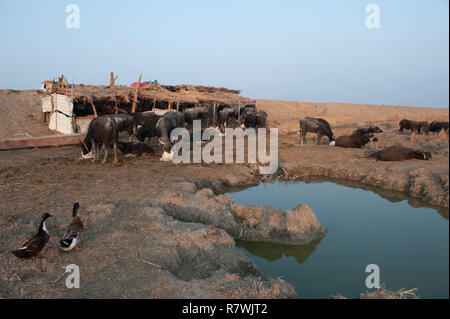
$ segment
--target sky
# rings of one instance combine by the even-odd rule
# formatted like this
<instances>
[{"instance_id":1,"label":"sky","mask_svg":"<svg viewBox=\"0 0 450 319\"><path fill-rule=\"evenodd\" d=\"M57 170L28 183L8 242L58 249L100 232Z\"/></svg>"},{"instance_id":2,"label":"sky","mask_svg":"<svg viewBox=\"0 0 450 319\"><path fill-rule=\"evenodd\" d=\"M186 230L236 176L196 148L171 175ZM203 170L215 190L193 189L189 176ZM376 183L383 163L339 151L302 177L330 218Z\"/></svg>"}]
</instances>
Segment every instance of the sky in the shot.
<instances>
[{"instance_id":1,"label":"sky","mask_svg":"<svg viewBox=\"0 0 450 319\"><path fill-rule=\"evenodd\" d=\"M108 84L111 70L118 76L117 84L128 85L136 81L142 72L143 80L156 79L163 84L193 84L219 86L242 90L242 95L255 98L317 102L335 102L442 107L449 108L449 0L282 0L278 1L254 0L226 0L156 1L152 0L104 1L65 0L29 1L0 0L0 89L38 89L42 81L64 74L69 81L88 84ZM69 3L79 6L80 28L66 28L66 7ZM374 12L365 12L368 4L376 4L379 9L379 28L367 28L365 19Z\"/></svg>"}]
</instances>

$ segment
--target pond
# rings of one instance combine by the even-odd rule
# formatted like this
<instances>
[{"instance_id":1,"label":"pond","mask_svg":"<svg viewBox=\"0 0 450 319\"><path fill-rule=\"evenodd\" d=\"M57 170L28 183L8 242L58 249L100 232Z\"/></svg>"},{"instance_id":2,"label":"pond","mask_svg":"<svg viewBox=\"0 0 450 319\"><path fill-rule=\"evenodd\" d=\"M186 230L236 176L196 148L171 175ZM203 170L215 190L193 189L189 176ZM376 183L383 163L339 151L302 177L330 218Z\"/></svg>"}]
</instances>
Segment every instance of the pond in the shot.
<instances>
[{"instance_id":1,"label":"pond","mask_svg":"<svg viewBox=\"0 0 450 319\"><path fill-rule=\"evenodd\" d=\"M280 208L285 211L302 203L309 205L320 221L328 228L328 234L324 237L304 245L291 245L263 242L236 241L237 246L246 253L262 272L273 277L280 277L294 284L298 298L327 298L340 294L347 297L356 297L362 292L371 291L365 287L366 277L370 274L365 272L366 265L377 264L380 270L380 282L391 290L418 288L418 295L422 298L449 298L449 234L448 209L428 207L416 199L411 198L402 193L382 190L376 187L362 186L344 182L319 182L303 183L277 183L263 184L242 191L227 193L234 198L236 204L259 205L267 205Z\"/></svg>"}]
</instances>

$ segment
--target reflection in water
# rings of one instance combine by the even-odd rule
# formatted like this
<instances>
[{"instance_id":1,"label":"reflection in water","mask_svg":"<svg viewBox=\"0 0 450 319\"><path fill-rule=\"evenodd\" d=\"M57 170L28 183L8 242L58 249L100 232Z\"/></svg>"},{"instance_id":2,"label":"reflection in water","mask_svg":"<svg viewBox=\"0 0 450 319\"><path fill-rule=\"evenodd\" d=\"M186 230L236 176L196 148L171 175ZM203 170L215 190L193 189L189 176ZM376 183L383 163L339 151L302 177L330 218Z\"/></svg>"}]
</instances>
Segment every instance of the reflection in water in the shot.
<instances>
[{"instance_id":1,"label":"reflection in water","mask_svg":"<svg viewBox=\"0 0 450 319\"><path fill-rule=\"evenodd\" d=\"M331 182L335 184L353 188L362 189L370 191L376 194L392 203L396 203L401 202L406 200L409 206L416 208L420 208L422 207L435 209L441 216L448 220L449 218L449 208L442 207L429 204L424 202L418 198L409 195L403 192L393 190L389 190L378 187L371 185L363 184L353 181L346 180L342 179L332 178L315 177L311 177L302 181L307 184L314 183L324 183Z\"/></svg>"},{"instance_id":2,"label":"reflection in water","mask_svg":"<svg viewBox=\"0 0 450 319\"><path fill-rule=\"evenodd\" d=\"M410 288L419 287L419 295L423 298L449 298L449 240L448 209L431 206L400 192L384 190L376 187L339 180L327 181L317 179L299 183L276 183L264 184L231 194L236 204L273 206L285 211L302 203L310 206L319 221L327 227L328 233L325 237L304 245L294 245L260 242L236 241L237 246L244 251L263 273L273 277L283 276L283 279L294 284L298 298L328 298L333 295L357 296L367 290L365 267L370 264L377 264L381 271L381 282L391 289Z\"/></svg>"},{"instance_id":3,"label":"reflection in water","mask_svg":"<svg viewBox=\"0 0 450 319\"><path fill-rule=\"evenodd\" d=\"M254 255L269 261L274 261L283 257L283 255L287 257L294 257L300 265L305 262L311 255L315 250L318 244L321 242L322 238L318 238L308 243L300 245L294 245L278 243L266 242L255 242L239 240L236 240L236 246L244 249Z\"/></svg>"}]
</instances>

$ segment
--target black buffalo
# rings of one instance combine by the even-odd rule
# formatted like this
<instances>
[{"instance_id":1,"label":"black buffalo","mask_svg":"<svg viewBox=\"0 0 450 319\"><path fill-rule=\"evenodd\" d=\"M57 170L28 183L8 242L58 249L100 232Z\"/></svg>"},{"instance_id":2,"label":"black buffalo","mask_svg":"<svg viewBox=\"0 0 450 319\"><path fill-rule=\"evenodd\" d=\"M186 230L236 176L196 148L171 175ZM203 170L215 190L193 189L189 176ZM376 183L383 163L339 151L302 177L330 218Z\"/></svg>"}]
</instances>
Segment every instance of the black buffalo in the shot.
<instances>
[{"instance_id":1,"label":"black buffalo","mask_svg":"<svg viewBox=\"0 0 450 319\"><path fill-rule=\"evenodd\" d=\"M449 122L433 121L432 121L431 125L430 123L429 131L434 133L438 133L443 130L446 132L450 131L449 130Z\"/></svg>"},{"instance_id":2,"label":"black buffalo","mask_svg":"<svg viewBox=\"0 0 450 319\"><path fill-rule=\"evenodd\" d=\"M173 129L180 127L184 127L185 113L176 111L178 112L168 112L166 113L158 119L154 127L147 126L147 122L137 133L137 137L142 143L146 137L150 138L154 136L159 137L159 141L163 146L165 152L171 149L172 144L170 140L170 135Z\"/></svg>"},{"instance_id":3,"label":"black buffalo","mask_svg":"<svg viewBox=\"0 0 450 319\"><path fill-rule=\"evenodd\" d=\"M162 115L158 115L153 112L150 112L154 114L147 114L145 120L142 125L138 131L136 136L139 141L144 141L147 137L151 139L151 137L156 136L157 136L156 127L156 125L161 116Z\"/></svg>"},{"instance_id":4,"label":"black buffalo","mask_svg":"<svg viewBox=\"0 0 450 319\"><path fill-rule=\"evenodd\" d=\"M241 122L245 127L246 128L255 128L256 126L256 112L254 108L248 107L244 107L246 108L241 109Z\"/></svg>"},{"instance_id":5,"label":"black buffalo","mask_svg":"<svg viewBox=\"0 0 450 319\"><path fill-rule=\"evenodd\" d=\"M234 123L237 114L236 113L235 109L228 107L224 107L226 108L221 108L218 112L218 121L219 129L224 130L226 127L228 123Z\"/></svg>"},{"instance_id":6,"label":"black buffalo","mask_svg":"<svg viewBox=\"0 0 450 319\"><path fill-rule=\"evenodd\" d=\"M317 133L317 144L320 144L320 139L321 141L322 136L327 136L330 143L335 140L335 137L328 122L324 119L320 118L305 117L305 118L299 120L300 128L300 137L302 145L306 142L306 133Z\"/></svg>"},{"instance_id":7,"label":"black buffalo","mask_svg":"<svg viewBox=\"0 0 450 319\"><path fill-rule=\"evenodd\" d=\"M256 117L256 127L259 128L266 128L267 126L267 114L265 111L261 110L260 110L255 113Z\"/></svg>"},{"instance_id":8,"label":"black buffalo","mask_svg":"<svg viewBox=\"0 0 450 319\"><path fill-rule=\"evenodd\" d=\"M429 151L421 151L408 148L401 146L393 146L384 150L373 153L368 157L374 158L378 160L385 161L400 161L412 159L429 160L433 157Z\"/></svg>"},{"instance_id":9,"label":"black buffalo","mask_svg":"<svg viewBox=\"0 0 450 319\"><path fill-rule=\"evenodd\" d=\"M108 115L104 115L94 119L90 122L86 136L84 140L79 144L81 145L83 158L87 158L88 154L92 151L94 154L94 160L97 162L101 145L105 150L105 155L103 161L104 163L107 160L110 148L110 145L113 145L114 153L114 161L117 161L117 142L119 131L116 121L112 117Z\"/></svg>"},{"instance_id":10,"label":"black buffalo","mask_svg":"<svg viewBox=\"0 0 450 319\"><path fill-rule=\"evenodd\" d=\"M115 122L118 132L126 131L131 136L136 136L137 130L137 123L135 119L132 115L126 114L115 114L113 115L103 115L109 117Z\"/></svg>"},{"instance_id":11,"label":"black buffalo","mask_svg":"<svg viewBox=\"0 0 450 319\"><path fill-rule=\"evenodd\" d=\"M147 121L151 120L156 117L160 118L159 117L155 112L151 111L148 111L144 112L140 112L132 113L131 115L133 118L137 126L143 126Z\"/></svg>"},{"instance_id":12,"label":"black buffalo","mask_svg":"<svg viewBox=\"0 0 450 319\"><path fill-rule=\"evenodd\" d=\"M192 108L188 108L184 110L183 109L184 116L184 120L190 129L191 127L192 129L193 121L196 120L201 120L203 125L206 125L209 118L209 109L206 107L194 107Z\"/></svg>"},{"instance_id":13,"label":"black buffalo","mask_svg":"<svg viewBox=\"0 0 450 319\"><path fill-rule=\"evenodd\" d=\"M410 130L412 134L414 132L415 132L419 134L428 134L428 133L430 126L427 121L414 121L406 119L404 119L399 122L399 131L401 134L405 130Z\"/></svg>"},{"instance_id":14,"label":"black buffalo","mask_svg":"<svg viewBox=\"0 0 450 319\"><path fill-rule=\"evenodd\" d=\"M369 127L359 128L354 131L353 131L351 135L365 135L379 133L383 133L382 129L377 126L374 126L370 125Z\"/></svg>"}]
</instances>

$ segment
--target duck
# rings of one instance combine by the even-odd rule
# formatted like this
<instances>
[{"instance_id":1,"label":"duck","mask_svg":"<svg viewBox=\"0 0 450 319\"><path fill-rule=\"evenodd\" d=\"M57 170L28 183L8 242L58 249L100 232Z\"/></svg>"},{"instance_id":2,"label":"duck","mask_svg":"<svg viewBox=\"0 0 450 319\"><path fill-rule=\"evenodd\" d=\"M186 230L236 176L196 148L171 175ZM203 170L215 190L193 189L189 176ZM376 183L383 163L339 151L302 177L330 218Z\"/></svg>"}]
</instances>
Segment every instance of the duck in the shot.
<instances>
[{"instance_id":1,"label":"duck","mask_svg":"<svg viewBox=\"0 0 450 319\"><path fill-rule=\"evenodd\" d=\"M37 233L26 242L22 247L17 250L11 251L16 257L24 259L29 259L34 257L39 254L39 253L45 246L50 239L50 235L46 227L45 223L48 217L54 217L48 213L44 213L41 218L41 222Z\"/></svg>"},{"instance_id":2,"label":"duck","mask_svg":"<svg viewBox=\"0 0 450 319\"><path fill-rule=\"evenodd\" d=\"M81 235L84 229L83 221L77 216L79 207L79 203L77 202L73 204L72 215L72 220L62 237L60 241L60 246L63 251L78 250L78 247Z\"/></svg>"}]
</instances>

